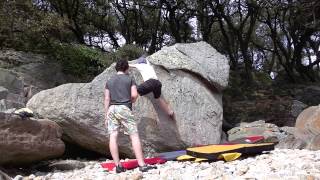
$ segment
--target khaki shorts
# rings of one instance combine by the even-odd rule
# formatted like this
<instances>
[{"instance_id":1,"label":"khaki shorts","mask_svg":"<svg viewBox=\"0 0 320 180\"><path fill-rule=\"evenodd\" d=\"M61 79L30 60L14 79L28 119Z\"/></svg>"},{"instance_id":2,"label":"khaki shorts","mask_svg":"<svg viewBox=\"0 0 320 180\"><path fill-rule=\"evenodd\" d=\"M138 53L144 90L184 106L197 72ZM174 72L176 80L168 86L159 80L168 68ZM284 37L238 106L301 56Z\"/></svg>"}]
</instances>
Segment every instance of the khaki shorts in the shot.
<instances>
[{"instance_id":1,"label":"khaki shorts","mask_svg":"<svg viewBox=\"0 0 320 180\"><path fill-rule=\"evenodd\" d=\"M130 135L138 132L137 125L131 110L126 106L124 105L111 105L108 110L107 125L108 133L110 134L115 131L120 130L118 131L124 132L124 134Z\"/></svg>"}]
</instances>

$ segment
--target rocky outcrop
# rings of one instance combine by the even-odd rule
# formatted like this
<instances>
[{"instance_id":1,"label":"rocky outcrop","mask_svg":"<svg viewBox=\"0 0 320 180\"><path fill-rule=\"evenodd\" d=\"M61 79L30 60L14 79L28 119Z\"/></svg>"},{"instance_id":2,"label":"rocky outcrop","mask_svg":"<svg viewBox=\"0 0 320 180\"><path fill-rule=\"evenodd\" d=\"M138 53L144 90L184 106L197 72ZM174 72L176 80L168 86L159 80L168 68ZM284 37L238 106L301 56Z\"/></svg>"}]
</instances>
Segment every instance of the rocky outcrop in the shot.
<instances>
[{"instance_id":1,"label":"rocky outcrop","mask_svg":"<svg viewBox=\"0 0 320 180\"><path fill-rule=\"evenodd\" d=\"M23 82L24 86L32 86L37 93L38 91L55 87L58 85L70 82L70 77L62 73L62 68L60 64L55 60L51 59L44 55L37 54L19 51L9 50L2 50L0 53L0 67L4 68L16 73L20 78Z\"/></svg>"},{"instance_id":2,"label":"rocky outcrop","mask_svg":"<svg viewBox=\"0 0 320 180\"><path fill-rule=\"evenodd\" d=\"M163 96L174 109L176 116L176 122L172 121L158 106L152 96L140 97L133 107L133 111L138 123L138 128L144 147L145 152L163 151L181 148L195 144L205 144L220 143L221 129L223 115L221 90L227 85L229 70L228 60L205 42L200 42L191 44L177 44L173 46L165 48L147 58L154 66L159 79L162 82ZM53 89L43 91L37 94L28 102L27 107L31 109L41 116L54 120L62 127L65 134L64 139L71 142L91 150L102 153L109 153L107 145L107 133L104 124L104 110L103 105L104 91L104 87L106 80L115 74L114 65L112 65L90 83L74 84L66 84ZM122 155L132 156L133 152L131 151L128 137L121 135L119 141L120 151ZM137 70L132 70L131 73L139 84L143 81Z\"/></svg>"},{"instance_id":3,"label":"rocky outcrop","mask_svg":"<svg viewBox=\"0 0 320 180\"><path fill-rule=\"evenodd\" d=\"M306 109L298 116L295 127L296 127L295 137L298 139L302 140L307 143L307 148L313 150L320 150L320 105L316 106L312 106Z\"/></svg>"},{"instance_id":4,"label":"rocky outcrop","mask_svg":"<svg viewBox=\"0 0 320 180\"><path fill-rule=\"evenodd\" d=\"M65 146L61 139L62 134L62 130L55 122L48 120L43 119L39 120L34 120L26 118L23 119L19 116L13 114L5 113L0 112L0 165L8 164L13 165L17 165L29 163L45 159L57 157L61 156L63 154Z\"/></svg>"},{"instance_id":5,"label":"rocky outcrop","mask_svg":"<svg viewBox=\"0 0 320 180\"><path fill-rule=\"evenodd\" d=\"M25 107L26 102L35 94L40 91L46 89L52 88L58 85L63 84L75 79L70 76L63 74L60 64L54 61L43 55L11 50L1 50L0 53L0 111L4 111L8 109ZM4 92L4 87L8 91ZM3 93L6 93L4 96Z\"/></svg>"}]
</instances>

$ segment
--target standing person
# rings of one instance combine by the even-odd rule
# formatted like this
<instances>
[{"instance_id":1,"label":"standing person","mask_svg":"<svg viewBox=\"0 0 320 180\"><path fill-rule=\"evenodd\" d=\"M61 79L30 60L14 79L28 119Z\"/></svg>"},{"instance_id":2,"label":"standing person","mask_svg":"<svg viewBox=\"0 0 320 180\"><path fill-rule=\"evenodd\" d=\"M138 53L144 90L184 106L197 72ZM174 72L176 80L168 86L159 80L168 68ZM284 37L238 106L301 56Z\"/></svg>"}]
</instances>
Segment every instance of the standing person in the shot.
<instances>
[{"instance_id":1,"label":"standing person","mask_svg":"<svg viewBox=\"0 0 320 180\"><path fill-rule=\"evenodd\" d=\"M161 97L161 92L162 84L158 79L156 73L154 69L148 60L145 59L145 57L140 57L138 60L138 64L131 64L128 66L135 68L139 71L142 76L144 82L142 84L138 85L137 90L140 96L143 96L151 92L153 92L154 97L157 101L161 108L166 112L168 116L174 120L175 119L174 114L174 112L169 106L165 99Z\"/></svg>"},{"instance_id":2,"label":"standing person","mask_svg":"<svg viewBox=\"0 0 320 180\"><path fill-rule=\"evenodd\" d=\"M116 64L115 68L117 72L117 74L111 77L107 82L105 88L105 101L106 123L110 137L109 146L112 157L116 166L116 172L118 173L126 171L121 165L119 158L118 143L117 145L118 134L119 130L123 130L126 135L127 133L130 137L132 145L136 158L138 162L140 171L145 172L156 167L152 166L147 166L144 161L141 142L139 136L136 122L132 113L132 105L136 100L138 96L137 90L135 82L128 74L129 66L127 60L119 60Z\"/></svg>"}]
</instances>

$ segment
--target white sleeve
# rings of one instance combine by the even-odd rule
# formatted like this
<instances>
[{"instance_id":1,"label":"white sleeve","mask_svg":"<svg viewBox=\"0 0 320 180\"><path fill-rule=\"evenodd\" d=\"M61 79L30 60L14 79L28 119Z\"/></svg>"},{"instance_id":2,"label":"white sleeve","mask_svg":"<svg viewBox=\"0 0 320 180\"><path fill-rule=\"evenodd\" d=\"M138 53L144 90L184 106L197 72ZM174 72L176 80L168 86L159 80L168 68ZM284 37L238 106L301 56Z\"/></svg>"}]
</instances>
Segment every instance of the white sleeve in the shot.
<instances>
[{"instance_id":1,"label":"white sleeve","mask_svg":"<svg viewBox=\"0 0 320 180\"><path fill-rule=\"evenodd\" d=\"M141 68L142 70L144 65L142 64L134 64L135 69L136 67L140 72L141 70Z\"/></svg>"}]
</instances>

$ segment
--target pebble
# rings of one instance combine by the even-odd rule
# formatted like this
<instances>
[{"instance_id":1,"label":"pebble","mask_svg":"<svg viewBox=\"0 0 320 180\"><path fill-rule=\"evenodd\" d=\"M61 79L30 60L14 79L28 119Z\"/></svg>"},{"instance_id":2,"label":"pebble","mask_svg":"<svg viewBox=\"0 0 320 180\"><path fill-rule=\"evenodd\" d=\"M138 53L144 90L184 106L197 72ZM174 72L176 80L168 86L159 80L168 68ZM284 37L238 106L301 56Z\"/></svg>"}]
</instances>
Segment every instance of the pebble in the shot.
<instances>
[{"instance_id":1,"label":"pebble","mask_svg":"<svg viewBox=\"0 0 320 180\"><path fill-rule=\"evenodd\" d=\"M209 162L199 163L171 161L161 165L157 165L158 169L151 170L148 172L142 173L137 169L132 170L117 174L114 172L107 172L99 165L103 162L110 161L105 159L100 159L96 161L87 161L82 159L78 159L85 164L85 168L66 171L61 171L55 170L51 172L37 172L28 176L17 175L13 180L22 180L26 179L41 180L61 180L65 179L70 180L91 180L89 179L100 180L108 179L123 180L129 179L138 180L142 179L171 180L181 180L179 179L196 180L202 179L206 180L217 179L223 180L240 179L255 179L259 180L270 179L277 179L296 180L300 179L315 180L320 179L320 151L280 149L276 149L268 153L229 162L219 161L208 163Z\"/></svg>"}]
</instances>

